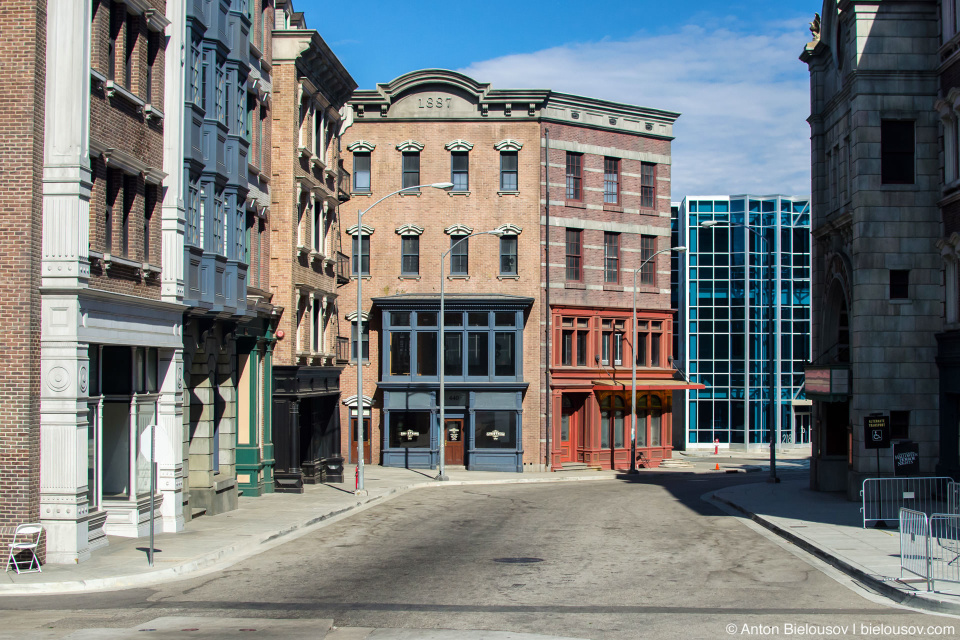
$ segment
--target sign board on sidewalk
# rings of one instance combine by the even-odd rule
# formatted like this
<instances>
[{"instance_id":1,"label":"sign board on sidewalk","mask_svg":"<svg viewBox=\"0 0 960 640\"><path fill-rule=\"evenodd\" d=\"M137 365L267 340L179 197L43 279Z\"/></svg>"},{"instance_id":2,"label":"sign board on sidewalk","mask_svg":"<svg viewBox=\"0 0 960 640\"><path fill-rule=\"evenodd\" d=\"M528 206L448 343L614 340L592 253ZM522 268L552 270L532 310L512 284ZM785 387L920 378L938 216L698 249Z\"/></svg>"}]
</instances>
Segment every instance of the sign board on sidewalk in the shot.
<instances>
[{"instance_id":1,"label":"sign board on sidewalk","mask_svg":"<svg viewBox=\"0 0 960 640\"><path fill-rule=\"evenodd\" d=\"M893 463L895 476L906 476L915 475L920 473L920 465L919 444L911 441L901 441L893 445Z\"/></svg>"},{"instance_id":2,"label":"sign board on sidewalk","mask_svg":"<svg viewBox=\"0 0 960 640\"><path fill-rule=\"evenodd\" d=\"M882 449L889 448L890 444L889 416L868 416L864 418L864 444L866 449Z\"/></svg>"}]
</instances>

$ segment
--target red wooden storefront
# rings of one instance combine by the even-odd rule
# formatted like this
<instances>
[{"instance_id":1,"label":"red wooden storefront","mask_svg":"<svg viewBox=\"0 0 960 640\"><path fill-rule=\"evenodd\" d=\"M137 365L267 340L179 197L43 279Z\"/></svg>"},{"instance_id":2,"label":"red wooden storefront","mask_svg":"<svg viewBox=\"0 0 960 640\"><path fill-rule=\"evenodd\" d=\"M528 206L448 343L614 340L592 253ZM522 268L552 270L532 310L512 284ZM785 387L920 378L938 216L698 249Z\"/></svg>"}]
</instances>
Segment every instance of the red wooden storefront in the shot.
<instances>
[{"instance_id":1,"label":"red wooden storefront","mask_svg":"<svg viewBox=\"0 0 960 640\"><path fill-rule=\"evenodd\" d=\"M637 314L638 349L632 348L633 330L629 310L570 308L555 308L553 312L553 346L551 357L551 469L562 469L565 464L580 463L603 469L630 469L632 449L631 436L635 434L638 467L655 467L672 453L672 403L674 390L699 388L703 385L687 383L672 366L671 313L643 311ZM637 356L637 423L635 433L631 429L631 360Z\"/></svg>"}]
</instances>

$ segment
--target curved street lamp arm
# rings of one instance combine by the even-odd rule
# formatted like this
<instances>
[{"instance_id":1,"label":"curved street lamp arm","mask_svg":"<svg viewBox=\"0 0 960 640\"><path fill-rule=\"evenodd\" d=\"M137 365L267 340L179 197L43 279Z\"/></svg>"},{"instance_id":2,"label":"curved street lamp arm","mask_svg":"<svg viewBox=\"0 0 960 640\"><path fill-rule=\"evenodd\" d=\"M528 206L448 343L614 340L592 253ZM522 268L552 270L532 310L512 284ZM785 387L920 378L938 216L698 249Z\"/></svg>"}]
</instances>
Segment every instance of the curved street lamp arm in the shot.
<instances>
[{"instance_id":1,"label":"curved street lamp arm","mask_svg":"<svg viewBox=\"0 0 960 640\"><path fill-rule=\"evenodd\" d=\"M390 193L382 197L373 203L365 210L359 214L361 217L371 210L373 208L386 199L395 195L408 191L412 191L427 187L442 189L447 188L446 186L438 186L434 184L423 184L404 188Z\"/></svg>"},{"instance_id":2,"label":"curved street lamp arm","mask_svg":"<svg viewBox=\"0 0 960 640\"><path fill-rule=\"evenodd\" d=\"M456 242L454 242L448 250L441 253L441 258L445 257L457 246L462 242L472 237L482 235L491 235L500 236L504 235L500 231L494 230L487 231L475 232L459 238Z\"/></svg>"}]
</instances>

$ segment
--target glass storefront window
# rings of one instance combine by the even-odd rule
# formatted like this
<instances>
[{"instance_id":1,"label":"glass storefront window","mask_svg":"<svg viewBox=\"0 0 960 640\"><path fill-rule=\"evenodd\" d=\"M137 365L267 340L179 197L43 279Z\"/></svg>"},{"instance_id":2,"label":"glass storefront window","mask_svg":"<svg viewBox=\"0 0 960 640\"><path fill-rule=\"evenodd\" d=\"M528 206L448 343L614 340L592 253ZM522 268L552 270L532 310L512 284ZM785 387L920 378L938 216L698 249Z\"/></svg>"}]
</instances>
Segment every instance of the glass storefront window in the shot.
<instances>
[{"instance_id":1,"label":"glass storefront window","mask_svg":"<svg viewBox=\"0 0 960 640\"><path fill-rule=\"evenodd\" d=\"M410 332L390 332L390 375L410 375Z\"/></svg>"},{"instance_id":2,"label":"glass storefront window","mask_svg":"<svg viewBox=\"0 0 960 640\"><path fill-rule=\"evenodd\" d=\"M463 376L463 337L461 333L444 333L444 372L446 376Z\"/></svg>"},{"instance_id":3,"label":"glass storefront window","mask_svg":"<svg viewBox=\"0 0 960 640\"><path fill-rule=\"evenodd\" d=\"M489 375L488 362L488 342L489 334L485 332L471 332L467 334L468 340L468 368L467 375L485 377Z\"/></svg>"},{"instance_id":4,"label":"glass storefront window","mask_svg":"<svg viewBox=\"0 0 960 640\"><path fill-rule=\"evenodd\" d=\"M417 332L417 376L436 376L438 360L437 355L437 340L438 334L435 332Z\"/></svg>"},{"instance_id":5,"label":"glass storefront window","mask_svg":"<svg viewBox=\"0 0 960 640\"><path fill-rule=\"evenodd\" d=\"M490 449L494 448L505 449L515 449L517 445L517 414L513 411L475 411L475 446L479 449Z\"/></svg>"},{"instance_id":6,"label":"glass storefront window","mask_svg":"<svg viewBox=\"0 0 960 640\"><path fill-rule=\"evenodd\" d=\"M495 376L507 376L512 377L516 375L516 353L515 344L516 334L513 332L496 332L495 337L494 350Z\"/></svg>"},{"instance_id":7,"label":"glass storefront window","mask_svg":"<svg viewBox=\"0 0 960 640\"><path fill-rule=\"evenodd\" d=\"M430 448L430 412L389 412L389 443L391 448Z\"/></svg>"}]
</instances>

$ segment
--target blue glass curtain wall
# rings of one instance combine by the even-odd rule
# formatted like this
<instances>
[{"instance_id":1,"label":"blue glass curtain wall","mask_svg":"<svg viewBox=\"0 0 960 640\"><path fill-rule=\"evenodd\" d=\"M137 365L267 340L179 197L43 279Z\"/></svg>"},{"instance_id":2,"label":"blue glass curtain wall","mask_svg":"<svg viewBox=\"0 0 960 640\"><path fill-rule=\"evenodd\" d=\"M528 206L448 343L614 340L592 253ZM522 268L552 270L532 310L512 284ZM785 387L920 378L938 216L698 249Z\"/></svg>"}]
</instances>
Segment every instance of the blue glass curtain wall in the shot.
<instances>
[{"instance_id":1,"label":"blue glass curtain wall","mask_svg":"<svg viewBox=\"0 0 960 640\"><path fill-rule=\"evenodd\" d=\"M683 335L678 336L679 360L693 381L706 387L687 393L686 430L688 444L765 444L768 440L771 375L780 407L774 427L781 435L781 442L795 442L804 437L792 427L791 401L803 398L803 364L810 356L810 220L808 199L777 196L689 197L677 207L675 223L678 237L673 244L688 246L688 251L678 259L679 273L673 278L679 291L678 319ZM772 325L774 331L776 371L770 371L768 333ZM771 294L775 312L770 318Z\"/></svg>"}]
</instances>

